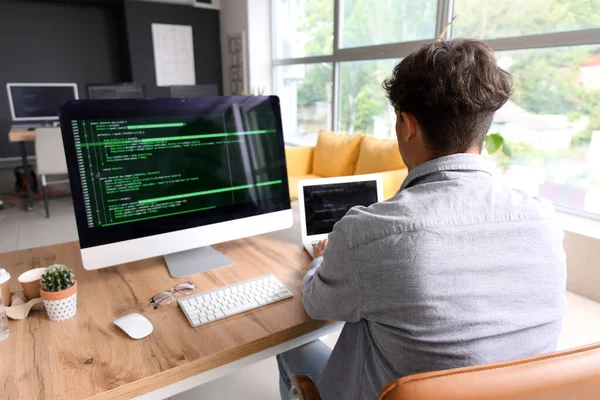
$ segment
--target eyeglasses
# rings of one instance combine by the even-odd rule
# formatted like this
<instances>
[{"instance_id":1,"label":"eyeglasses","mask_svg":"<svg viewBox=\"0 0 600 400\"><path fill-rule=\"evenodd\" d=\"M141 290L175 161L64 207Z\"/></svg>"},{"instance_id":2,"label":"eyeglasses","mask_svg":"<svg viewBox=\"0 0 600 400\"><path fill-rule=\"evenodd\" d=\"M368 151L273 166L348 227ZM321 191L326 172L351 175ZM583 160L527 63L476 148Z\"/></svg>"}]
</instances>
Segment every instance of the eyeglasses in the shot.
<instances>
[{"instance_id":1,"label":"eyeglasses","mask_svg":"<svg viewBox=\"0 0 600 400\"><path fill-rule=\"evenodd\" d=\"M149 305L154 304L154 309L156 309L162 304L170 304L174 297L179 294L183 294L191 292L197 289L196 288L192 281L186 281L178 284L172 288L158 293L152 297L149 301Z\"/></svg>"}]
</instances>

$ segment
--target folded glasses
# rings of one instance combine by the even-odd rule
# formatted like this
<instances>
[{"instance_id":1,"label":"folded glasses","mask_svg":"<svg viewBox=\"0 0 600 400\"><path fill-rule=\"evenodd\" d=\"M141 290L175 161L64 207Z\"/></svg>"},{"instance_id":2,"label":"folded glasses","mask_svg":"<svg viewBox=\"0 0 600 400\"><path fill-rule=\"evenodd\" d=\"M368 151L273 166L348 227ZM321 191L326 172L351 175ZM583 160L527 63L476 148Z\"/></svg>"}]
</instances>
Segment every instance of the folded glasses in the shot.
<instances>
[{"instance_id":1,"label":"folded glasses","mask_svg":"<svg viewBox=\"0 0 600 400\"><path fill-rule=\"evenodd\" d=\"M196 288L192 281L185 281L187 282L182 282L170 289L162 291L151 297L149 301L149 305L154 304L154 309L157 309L160 305L164 304L169 305L173 299L176 295L185 294L192 292L196 290Z\"/></svg>"}]
</instances>

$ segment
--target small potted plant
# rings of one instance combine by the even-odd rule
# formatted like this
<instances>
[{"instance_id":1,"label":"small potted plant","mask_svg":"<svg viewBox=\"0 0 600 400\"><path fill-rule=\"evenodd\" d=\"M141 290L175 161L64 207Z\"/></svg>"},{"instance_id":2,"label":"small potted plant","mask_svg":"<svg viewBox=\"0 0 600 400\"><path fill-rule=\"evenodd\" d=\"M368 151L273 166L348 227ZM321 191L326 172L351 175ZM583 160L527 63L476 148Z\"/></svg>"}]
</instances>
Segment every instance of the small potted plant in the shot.
<instances>
[{"instance_id":1,"label":"small potted plant","mask_svg":"<svg viewBox=\"0 0 600 400\"><path fill-rule=\"evenodd\" d=\"M73 271L61 264L56 264L47 268L42 276L40 293L47 313L50 320L57 321L66 320L71 318L76 314L77 298L77 284Z\"/></svg>"}]
</instances>

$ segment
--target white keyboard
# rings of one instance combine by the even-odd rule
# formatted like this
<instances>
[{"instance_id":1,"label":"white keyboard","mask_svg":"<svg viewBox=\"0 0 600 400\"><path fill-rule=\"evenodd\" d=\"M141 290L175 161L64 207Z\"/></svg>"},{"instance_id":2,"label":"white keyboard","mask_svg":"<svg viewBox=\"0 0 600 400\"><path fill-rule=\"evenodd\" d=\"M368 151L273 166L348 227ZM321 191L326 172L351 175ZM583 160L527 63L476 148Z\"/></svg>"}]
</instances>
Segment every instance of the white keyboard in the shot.
<instances>
[{"instance_id":1,"label":"white keyboard","mask_svg":"<svg viewBox=\"0 0 600 400\"><path fill-rule=\"evenodd\" d=\"M294 296L274 275L270 274L210 291L196 294L178 299L178 303L192 326L196 327L282 300L293 297Z\"/></svg>"}]
</instances>

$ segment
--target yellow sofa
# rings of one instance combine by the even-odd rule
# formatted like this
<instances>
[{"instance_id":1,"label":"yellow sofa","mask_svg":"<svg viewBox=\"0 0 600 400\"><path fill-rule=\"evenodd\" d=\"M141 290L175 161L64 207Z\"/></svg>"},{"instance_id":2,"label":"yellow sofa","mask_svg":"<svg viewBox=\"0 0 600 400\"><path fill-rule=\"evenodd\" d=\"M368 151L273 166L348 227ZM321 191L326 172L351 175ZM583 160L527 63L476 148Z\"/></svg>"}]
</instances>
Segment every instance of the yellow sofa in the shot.
<instances>
[{"instance_id":1,"label":"yellow sofa","mask_svg":"<svg viewBox=\"0 0 600 400\"><path fill-rule=\"evenodd\" d=\"M399 153L398 146L395 139L378 139L365 135L350 136L342 135L327 131L320 131L316 147L286 147L286 154L290 197L292 201L298 199L298 181L306 179L376 173L381 173L383 182L384 199L389 199L395 195L408 173L407 169Z\"/></svg>"}]
</instances>

